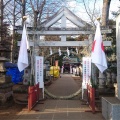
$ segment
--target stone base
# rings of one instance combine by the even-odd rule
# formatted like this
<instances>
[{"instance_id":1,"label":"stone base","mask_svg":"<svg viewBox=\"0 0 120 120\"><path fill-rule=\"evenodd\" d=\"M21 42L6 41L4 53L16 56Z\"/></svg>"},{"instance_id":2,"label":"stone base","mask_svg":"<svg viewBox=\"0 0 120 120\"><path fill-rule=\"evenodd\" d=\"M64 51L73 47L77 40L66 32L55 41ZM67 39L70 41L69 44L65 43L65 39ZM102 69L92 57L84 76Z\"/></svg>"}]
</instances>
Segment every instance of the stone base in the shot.
<instances>
[{"instance_id":1,"label":"stone base","mask_svg":"<svg viewBox=\"0 0 120 120\"><path fill-rule=\"evenodd\" d=\"M99 87L98 89L99 93L104 93L105 92L105 88L101 88Z\"/></svg>"},{"instance_id":2,"label":"stone base","mask_svg":"<svg viewBox=\"0 0 120 120\"><path fill-rule=\"evenodd\" d=\"M98 88L99 94L103 96L109 96L114 97L115 95L115 88L114 87L110 88L106 87L107 88Z\"/></svg>"},{"instance_id":3,"label":"stone base","mask_svg":"<svg viewBox=\"0 0 120 120\"><path fill-rule=\"evenodd\" d=\"M12 89L13 91L13 98L15 103L20 104L27 104L28 102L28 90L29 86L21 84L18 84L14 85Z\"/></svg>"},{"instance_id":4,"label":"stone base","mask_svg":"<svg viewBox=\"0 0 120 120\"><path fill-rule=\"evenodd\" d=\"M102 113L103 117L107 120L119 120L120 118L120 100L115 97L102 97Z\"/></svg>"},{"instance_id":5,"label":"stone base","mask_svg":"<svg viewBox=\"0 0 120 120\"><path fill-rule=\"evenodd\" d=\"M13 93L13 98L15 103L20 104L27 104L28 102L28 94L26 93Z\"/></svg>"},{"instance_id":6,"label":"stone base","mask_svg":"<svg viewBox=\"0 0 120 120\"><path fill-rule=\"evenodd\" d=\"M81 98L85 101L88 101L87 93L87 89L84 89L83 96L82 97L84 98Z\"/></svg>"},{"instance_id":7,"label":"stone base","mask_svg":"<svg viewBox=\"0 0 120 120\"><path fill-rule=\"evenodd\" d=\"M13 91L10 91L6 93L0 93L0 102L3 104L6 102L9 97L13 96Z\"/></svg>"},{"instance_id":8,"label":"stone base","mask_svg":"<svg viewBox=\"0 0 120 120\"><path fill-rule=\"evenodd\" d=\"M0 103L4 104L5 103L6 103L8 99L12 96L13 96L13 90L12 92L13 83L8 83L4 84L0 84Z\"/></svg>"},{"instance_id":9,"label":"stone base","mask_svg":"<svg viewBox=\"0 0 120 120\"><path fill-rule=\"evenodd\" d=\"M0 110L6 110L14 105L13 97L11 96L8 101L3 104L0 104Z\"/></svg>"},{"instance_id":10,"label":"stone base","mask_svg":"<svg viewBox=\"0 0 120 120\"><path fill-rule=\"evenodd\" d=\"M9 88L0 89L0 93L6 93L10 91L12 91L12 87L7 87Z\"/></svg>"}]
</instances>

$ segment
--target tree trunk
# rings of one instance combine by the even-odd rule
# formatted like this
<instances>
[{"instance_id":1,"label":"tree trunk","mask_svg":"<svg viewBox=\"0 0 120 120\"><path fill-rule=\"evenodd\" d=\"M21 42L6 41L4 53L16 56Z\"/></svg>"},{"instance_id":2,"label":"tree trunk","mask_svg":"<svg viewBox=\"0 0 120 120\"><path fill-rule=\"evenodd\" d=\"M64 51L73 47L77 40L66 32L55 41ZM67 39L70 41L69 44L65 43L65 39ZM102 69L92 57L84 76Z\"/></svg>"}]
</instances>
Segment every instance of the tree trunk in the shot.
<instances>
[{"instance_id":1,"label":"tree trunk","mask_svg":"<svg viewBox=\"0 0 120 120\"><path fill-rule=\"evenodd\" d=\"M23 16L25 16L26 5L26 1L24 0L22 0L22 27L24 22Z\"/></svg>"},{"instance_id":2,"label":"tree trunk","mask_svg":"<svg viewBox=\"0 0 120 120\"><path fill-rule=\"evenodd\" d=\"M3 38L1 37L3 37L2 33L3 23L3 0L0 0L0 40L1 42Z\"/></svg>"},{"instance_id":3,"label":"tree trunk","mask_svg":"<svg viewBox=\"0 0 120 120\"><path fill-rule=\"evenodd\" d=\"M14 63L14 47L15 35L15 28L14 30L15 26L15 15L16 7L15 0L14 0L14 4L13 15L13 31L12 38L11 51L11 58L10 58L12 63Z\"/></svg>"},{"instance_id":4,"label":"tree trunk","mask_svg":"<svg viewBox=\"0 0 120 120\"><path fill-rule=\"evenodd\" d=\"M108 21L109 16L109 12L110 4L111 0L103 0L103 4L102 15L102 26L106 26Z\"/></svg>"},{"instance_id":5,"label":"tree trunk","mask_svg":"<svg viewBox=\"0 0 120 120\"><path fill-rule=\"evenodd\" d=\"M37 26L37 22L39 11L35 10L37 11L34 11L34 28L38 27Z\"/></svg>"}]
</instances>

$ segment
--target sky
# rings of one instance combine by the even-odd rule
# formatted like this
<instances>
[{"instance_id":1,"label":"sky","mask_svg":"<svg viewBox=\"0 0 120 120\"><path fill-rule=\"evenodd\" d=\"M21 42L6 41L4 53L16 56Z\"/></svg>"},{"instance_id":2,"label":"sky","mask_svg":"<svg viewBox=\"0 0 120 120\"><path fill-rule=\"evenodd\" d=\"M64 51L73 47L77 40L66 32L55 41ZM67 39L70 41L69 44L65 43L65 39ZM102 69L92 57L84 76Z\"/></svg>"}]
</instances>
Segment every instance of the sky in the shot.
<instances>
[{"instance_id":1,"label":"sky","mask_svg":"<svg viewBox=\"0 0 120 120\"><path fill-rule=\"evenodd\" d=\"M79 1L83 1L81 0L77 0L79 2L76 2L76 0L66 0L68 1L70 1L65 3L67 6L69 8L78 16L84 20L87 21L89 21L88 15L87 15L85 10L84 9L83 3ZM118 11L119 8L117 7L120 6L120 1L118 0L111 0L110 11L109 16L110 20L112 18L113 19L114 18L112 14L110 13L113 11ZM99 17L102 15L103 0L97 0L96 5L96 11L95 9L96 13L96 16ZM88 6L86 7L89 7L91 10L92 11L94 0L89 0L90 1L88 4L88 0L86 0L85 1Z\"/></svg>"},{"instance_id":2,"label":"sky","mask_svg":"<svg viewBox=\"0 0 120 120\"><path fill-rule=\"evenodd\" d=\"M63 0L63 5L67 7L68 7L68 10L69 8L72 12L83 20L89 23L90 21L89 17L84 8L83 2L82 2L83 0ZM119 8L118 8L120 5L120 1L118 0L111 0L110 10L109 17L110 19L114 19L115 21L115 19L111 13L113 11L118 11ZM103 4L103 0L97 0L96 4L95 7L96 5L95 12L96 16L95 16L96 18L102 16L102 10ZM94 3L95 0L84 0L86 2L87 8L88 8L92 11L93 11L93 7ZM69 24L73 25L72 24L68 22L68 24ZM91 2L88 2L89 1Z\"/></svg>"},{"instance_id":3,"label":"sky","mask_svg":"<svg viewBox=\"0 0 120 120\"><path fill-rule=\"evenodd\" d=\"M90 21L89 17L84 8L83 2L82 1L84 0L64 0L63 3L63 5L67 7L69 9L76 15L83 20L89 23ZM110 13L113 11L117 11L120 9L118 8L120 5L120 1L118 0L111 0L110 9L109 17L110 19L114 19L115 21L115 17ZM94 20L97 20L95 19L102 16L102 14L103 0L97 0L95 7L95 12L96 16L95 16ZM87 7L91 10L89 11L93 11L93 7L94 3L95 0L85 0ZM71 27L76 27L75 25L68 20L67 21L67 26L69 27L73 26ZM56 25L60 25L61 21L58 21ZM88 2L89 1L91 2Z\"/></svg>"},{"instance_id":4,"label":"sky","mask_svg":"<svg viewBox=\"0 0 120 120\"><path fill-rule=\"evenodd\" d=\"M120 7L120 1L118 0L111 0L110 11L110 18L112 18L111 11L118 11L120 9L117 7Z\"/></svg>"}]
</instances>

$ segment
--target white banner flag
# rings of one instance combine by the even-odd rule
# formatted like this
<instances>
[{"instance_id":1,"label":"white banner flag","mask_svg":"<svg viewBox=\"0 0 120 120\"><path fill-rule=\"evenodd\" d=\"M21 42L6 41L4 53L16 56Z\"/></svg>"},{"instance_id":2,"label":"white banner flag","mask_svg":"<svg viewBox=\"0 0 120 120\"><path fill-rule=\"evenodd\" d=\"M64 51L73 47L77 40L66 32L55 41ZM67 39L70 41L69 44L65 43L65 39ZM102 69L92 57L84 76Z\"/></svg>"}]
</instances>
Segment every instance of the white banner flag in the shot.
<instances>
[{"instance_id":1,"label":"white banner flag","mask_svg":"<svg viewBox=\"0 0 120 120\"><path fill-rule=\"evenodd\" d=\"M96 31L94 41L92 45L92 57L91 55L92 63L94 63L96 65L101 72L102 74L103 72L103 71L107 69L107 62L105 54L104 49L102 38L101 32L100 29L100 24L97 20L96 22Z\"/></svg>"},{"instance_id":2,"label":"white banner flag","mask_svg":"<svg viewBox=\"0 0 120 120\"><path fill-rule=\"evenodd\" d=\"M18 63L18 68L20 72L26 68L27 66L28 68L28 55L27 48L29 48L28 44L28 40L27 37L25 24L24 24L22 36L20 47L18 59L17 65Z\"/></svg>"}]
</instances>

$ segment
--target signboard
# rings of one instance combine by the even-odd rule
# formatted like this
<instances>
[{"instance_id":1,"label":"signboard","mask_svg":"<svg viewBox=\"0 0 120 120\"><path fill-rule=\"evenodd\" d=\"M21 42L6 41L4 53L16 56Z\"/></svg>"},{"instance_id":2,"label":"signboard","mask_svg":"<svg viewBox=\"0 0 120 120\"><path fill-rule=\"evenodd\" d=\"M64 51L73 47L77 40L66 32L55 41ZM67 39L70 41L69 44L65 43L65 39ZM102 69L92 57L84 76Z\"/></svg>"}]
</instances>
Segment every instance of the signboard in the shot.
<instances>
[{"instance_id":1,"label":"signboard","mask_svg":"<svg viewBox=\"0 0 120 120\"><path fill-rule=\"evenodd\" d=\"M82 88L82 99L84 99L84 90L87 89L87 84L91 83L90 82L91 72L91 58L89 57L83 57L83 68L82 72L83 70L83 75Z\"/></svg>"},{"instance_id":2,"label":"signboard","mask_svg":"<svg viewBox=\"0 0 120 120\"><path fill-rule=\"evenodd\" d=\"M88 85L86 84L90 82L91 70L91 58L89 57L83 57L83 84L86 85Z\"/></svg>"},{"instance_id":3,"label":"signboard","mask_svg":"<svg viewBox=\"0 0 120 120\"><path fill-rule=\"evenodd\" d=\"M35 81L36 85L39 81L40 86L39 84L39 87L42 88L44 87L43 80L43 69L44 65L43 62L44 64L43 57L41 56L36 56L35 59Z\"/></svg>"}]
</instances>

